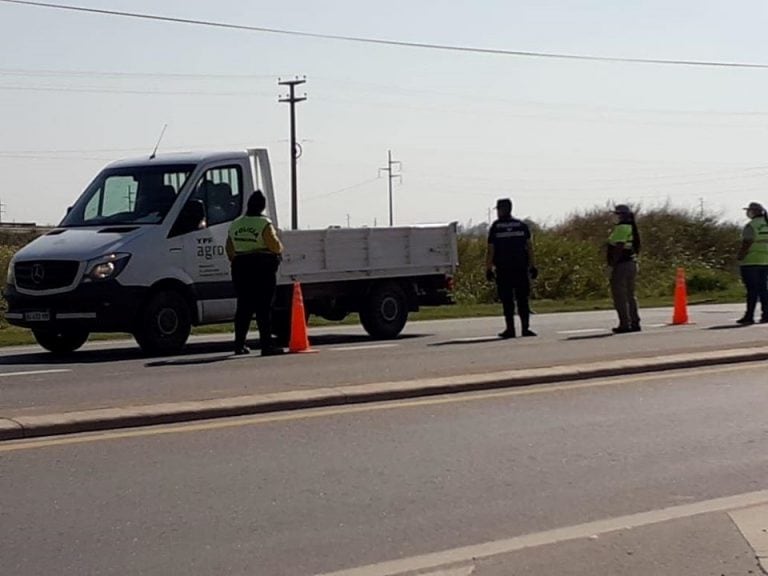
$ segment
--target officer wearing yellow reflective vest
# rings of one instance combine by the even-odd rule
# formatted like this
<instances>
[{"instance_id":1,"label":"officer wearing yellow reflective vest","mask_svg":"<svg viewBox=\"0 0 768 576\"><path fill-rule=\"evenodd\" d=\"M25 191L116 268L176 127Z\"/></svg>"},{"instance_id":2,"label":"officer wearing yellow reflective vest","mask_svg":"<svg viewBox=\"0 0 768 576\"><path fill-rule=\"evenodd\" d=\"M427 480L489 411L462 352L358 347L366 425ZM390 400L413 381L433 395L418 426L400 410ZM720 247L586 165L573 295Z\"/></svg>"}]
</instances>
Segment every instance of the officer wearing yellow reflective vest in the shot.
<instances>
[{"instance_id":1,"label":"officer wearing yellow reflective vest","mask_svg":"<svg viewBox=\"0 0 768 576\"><path fill-rule=\"evenodd\" d=\"M267 203L261 191L256 190L248 200L246 215L234 220L230 226L226 247L227 254L231 263L232 277L237 298L237 307L235 319L235 354L240 355L251 352L245 343L251 320L255 312L260 338L262 356L268 356L282 354L283 350L272 345L272 308L276 287L276 277L283 248L274 228L269 219L262 215Z\"/></svg>"},{"instance_id":2,"label":"officer wearing yellow reflective vest","mask_svg":"<svg viewBox=\"0 0 768 576\"><path fill-rule=\"evenodd\" d=\"M740 324L745 325L754 324L754 315L758 299L761 305L761 323L768 323L768 216L764 207L756 202L752 202L745 209L750 220L742 231L742 241L738 256L742 280L745 286L747 294L747 308L744 316L737 321Z\"/></svg>"},{"instance_id":3,"label":"officer wearing yellow reflective vest","mask_svg":"<svg viewBox=\"0 0 768 576\"><path fill-rule=\"evenodd\" d=\"M640 238L633 213L629 206L621 204L615 206L613 213L617 216L617 222L608 240L607 251L607 263L611 269L610 284L614 304L619 320L619 326L612 329L616 334L632 332L637 332L641 330L637 301L635 295L635 288L637 273L637 265L636 258L640 249Z\"/></svg>"}]
</instances>

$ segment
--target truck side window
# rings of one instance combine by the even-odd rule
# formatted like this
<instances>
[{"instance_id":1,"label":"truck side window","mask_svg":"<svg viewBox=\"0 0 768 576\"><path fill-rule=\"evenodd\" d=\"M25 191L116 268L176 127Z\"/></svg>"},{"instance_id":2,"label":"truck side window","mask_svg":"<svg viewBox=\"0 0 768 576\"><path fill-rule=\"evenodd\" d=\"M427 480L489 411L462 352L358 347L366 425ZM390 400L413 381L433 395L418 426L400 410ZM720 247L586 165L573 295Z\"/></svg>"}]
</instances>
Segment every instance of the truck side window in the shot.
<instances>
[{"instance_id":1,"label":"truck side window","mask_svg":"<svg viewBox=\"0 0 768 576\"><path fill-rule=\"evenodd\" d=\"M202 201L205 206L208 227L215 225L232 221L242 213L242 172L240 166L226 166L208 170L200 179L191 198Z\"/></svg>"}]
</instances>

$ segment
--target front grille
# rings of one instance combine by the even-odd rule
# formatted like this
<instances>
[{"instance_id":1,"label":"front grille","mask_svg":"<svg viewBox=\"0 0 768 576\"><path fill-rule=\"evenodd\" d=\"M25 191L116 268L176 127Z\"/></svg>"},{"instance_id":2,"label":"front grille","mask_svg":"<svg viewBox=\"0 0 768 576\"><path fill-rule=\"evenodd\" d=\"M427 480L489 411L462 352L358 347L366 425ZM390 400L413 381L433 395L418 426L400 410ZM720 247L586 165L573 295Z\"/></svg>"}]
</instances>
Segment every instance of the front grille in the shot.
<instances>
[{"instance_id":1,"label":"front grille","mask_svg":"<svg viewBox=\"0 0 768 576\"><path fill-rule=\"evenodd\" d=\"M19 288L30 290L49 290L63 288L73 284L77 274L79 266L78 261L39 260L41 261L31 261L17 262L14 267L16 284Z\"/></svg>"}]
</instances>

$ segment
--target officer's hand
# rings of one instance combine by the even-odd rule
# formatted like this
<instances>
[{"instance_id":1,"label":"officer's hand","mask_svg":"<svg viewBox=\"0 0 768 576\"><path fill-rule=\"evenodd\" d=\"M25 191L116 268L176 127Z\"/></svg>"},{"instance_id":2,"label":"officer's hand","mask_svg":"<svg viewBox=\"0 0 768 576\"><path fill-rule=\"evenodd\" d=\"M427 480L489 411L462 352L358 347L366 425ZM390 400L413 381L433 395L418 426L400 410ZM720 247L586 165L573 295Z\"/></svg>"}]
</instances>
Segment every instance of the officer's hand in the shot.
<instances>
[{"instance_id":1,"label":"officer's hand","mask_svg":"<svg viewBox=\"0 0 768 576\"><path fill-rule=\"evenodd\" d=\"M534 280L538 279L539 272L536 266L531 266L529 269L530 278Z\"/></svg>"},{"instance_id":2,"label":"officer's hand","mask_svg":"<svg viewBox=\"0 0 768 576\"><path fill-rule=\"evenodd\" d=\"M491 269L487 269L486 272L485 276L487 281L491 282L495 281L496 277L494 271Z\"/></svg>"}]
</instances>

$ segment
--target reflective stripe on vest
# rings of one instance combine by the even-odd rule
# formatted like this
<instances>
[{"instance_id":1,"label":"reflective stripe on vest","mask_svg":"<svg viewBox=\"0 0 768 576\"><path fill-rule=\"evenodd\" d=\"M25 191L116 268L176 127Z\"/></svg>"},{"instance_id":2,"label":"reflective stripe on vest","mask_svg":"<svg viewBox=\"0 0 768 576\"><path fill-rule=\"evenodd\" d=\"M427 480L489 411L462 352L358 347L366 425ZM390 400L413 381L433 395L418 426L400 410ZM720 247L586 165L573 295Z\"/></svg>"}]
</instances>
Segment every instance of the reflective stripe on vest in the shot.
<instances>
[{"instance_id":1,"label":"reflective stripe on vest","mask_svg":"<svg viewBox=\"0 0 768 576\"><path fill-rule=\"evenodd\" d=\"M753 231L753 241L745 257L741 263L743 265L763 265L768 266L768 223L763 216L751 219L749 225Z\"/></svg>"},{"instance_id":2,"label":"reflective stripe on vest","mask_svg":"<svg viewBox=\"0 0 768 576\"><path fill-rule=\"evenodd\" d=\"M234 221L231 225L229 231L229 237L231 238L236 254L248 254L246 253L269 251L263 236L263 232L267 226L271 224L268 218L260 216L242 216Z\"/></svg>"}]
</instances>

